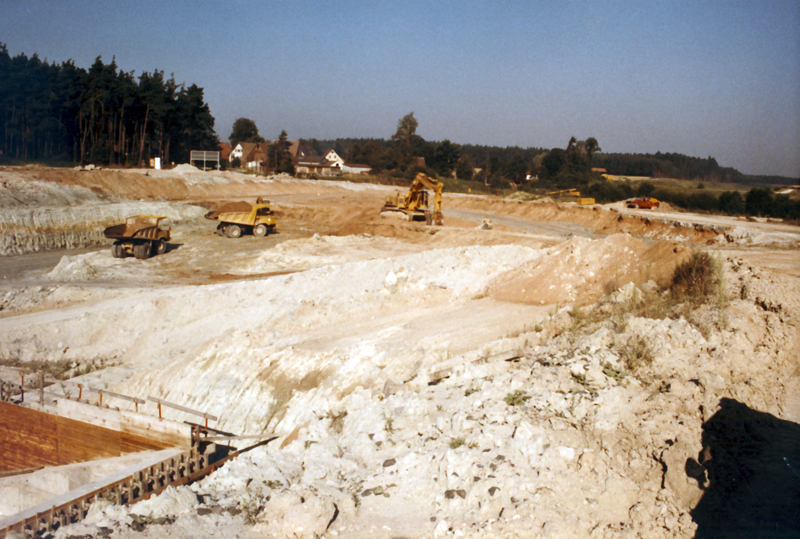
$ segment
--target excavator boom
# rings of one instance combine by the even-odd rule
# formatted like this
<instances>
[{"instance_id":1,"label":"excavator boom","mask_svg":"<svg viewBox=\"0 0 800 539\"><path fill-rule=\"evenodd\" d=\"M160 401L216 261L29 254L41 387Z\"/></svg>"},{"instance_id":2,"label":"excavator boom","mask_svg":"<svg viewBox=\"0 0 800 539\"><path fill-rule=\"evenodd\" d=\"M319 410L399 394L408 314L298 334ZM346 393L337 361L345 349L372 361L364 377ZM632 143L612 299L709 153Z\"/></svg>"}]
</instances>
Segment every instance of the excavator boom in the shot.
<instances>
[{"instance_id":1,"label":"excavator boom","mask_svg":"<svg viewBox=\"0 0 800 539\"><path fill-rule=\"evenodd\" d=\"M417 173L408 191L404 196L396 195L387 197L381 212L400 212L409 220L423 219L429 224L434 223L438 225L443 225L442 204L442 196L443 184L429 177L423 173ZM433 209L430 208L429 191L433 191L434 196Z\"/></svg>"}]
</instances>

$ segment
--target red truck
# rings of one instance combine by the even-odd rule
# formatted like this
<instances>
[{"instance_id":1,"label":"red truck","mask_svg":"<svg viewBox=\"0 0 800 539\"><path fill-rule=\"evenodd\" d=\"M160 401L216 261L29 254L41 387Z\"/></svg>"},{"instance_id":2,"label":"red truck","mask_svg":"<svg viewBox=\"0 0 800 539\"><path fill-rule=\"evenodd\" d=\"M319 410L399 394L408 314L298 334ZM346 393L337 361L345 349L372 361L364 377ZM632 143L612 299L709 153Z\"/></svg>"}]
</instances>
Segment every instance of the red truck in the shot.
<instances>
[{"instance_id":1,"label":"red truck","mask_svg":"<svg viewBox=\"0 0 800 539\"><path fill-rule=\"evenodd\" d=\"M626 204L628 208L647 209L654 209L659 207L660 203L657 199L650 197L640 197L628 200Z\"/></svg>"}]
</instances>

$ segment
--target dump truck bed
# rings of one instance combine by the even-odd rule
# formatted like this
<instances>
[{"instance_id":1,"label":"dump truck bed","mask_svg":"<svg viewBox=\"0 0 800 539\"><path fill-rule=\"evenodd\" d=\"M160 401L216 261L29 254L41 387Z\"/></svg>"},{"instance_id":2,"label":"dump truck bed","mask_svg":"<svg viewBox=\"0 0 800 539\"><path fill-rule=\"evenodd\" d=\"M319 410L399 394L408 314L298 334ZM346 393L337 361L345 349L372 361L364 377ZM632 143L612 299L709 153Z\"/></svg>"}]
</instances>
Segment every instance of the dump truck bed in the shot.
<instances>
[{"instance_id":1,"label":"dump truck bed","mask_svg":"<svg viewBox=\"0 0 800 539\"><path fill-rule=\"evenodd\" d=\"M167 218L163 216L140 215L127 218L125 223L109 227L104 230L104 236L111 239L138 239L157 240L165 237L169 240L169 232L159 229L158 225L160 221Z\"/></svg>"},{"instance_id":2,"label":"dump truck bed","mask_svg":"<svg viewBox=\"0 0 800 539\"><path fill-rule=\"evenodd\" d=\"M216 210L208 212L204 217L211 220L218 220L221 214L236 213L249 213L252 209L252 204L242 201L238 202L232 202L224 204L223 206Z\"/></svg>"},{"instance_id":3,"label":"dump truck bed","mask_svg":"<svg viewBox=\"0 0 800 539\"><path fill-rule=\"evenodd\" d=\"M251 226L254 224L255 216L251 210L247 212L229 212L219 213L216 218L221 221L227 223L232 223Z\"/></svg>"}]
</instances>

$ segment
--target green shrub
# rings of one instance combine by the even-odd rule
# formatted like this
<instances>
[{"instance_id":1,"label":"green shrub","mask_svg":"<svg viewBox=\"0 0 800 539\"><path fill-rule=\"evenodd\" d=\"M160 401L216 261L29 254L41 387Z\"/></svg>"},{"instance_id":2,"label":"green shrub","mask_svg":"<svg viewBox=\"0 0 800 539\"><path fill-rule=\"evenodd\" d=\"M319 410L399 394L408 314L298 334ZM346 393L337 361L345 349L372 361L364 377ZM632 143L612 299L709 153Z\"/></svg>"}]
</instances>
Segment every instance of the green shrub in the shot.
<instances>
[{"instance_id":1,"label":"green shrub","mask_svg":"<svg viewBox=\"0 0 800 539\"><path fill-rule=\"evenodd\" d=\"M690 258L676 267L669 287L670 293L677 301L690 303L695 306L702 304L717 292L718 279L717 262L705 251L695 251Z\"/></svg>"},{"instance_id":2,"label":"green shrub","mask_svg":"<svg viewBox=\"0 0 800 539\"><path fill-rule=\"evenodd\" d=\"M522 405L532 397L526 395L522 390L518 390L511 393L507 394L504 400L507 405L511 406L515 406Z\"/></svg>"}]
</instances>

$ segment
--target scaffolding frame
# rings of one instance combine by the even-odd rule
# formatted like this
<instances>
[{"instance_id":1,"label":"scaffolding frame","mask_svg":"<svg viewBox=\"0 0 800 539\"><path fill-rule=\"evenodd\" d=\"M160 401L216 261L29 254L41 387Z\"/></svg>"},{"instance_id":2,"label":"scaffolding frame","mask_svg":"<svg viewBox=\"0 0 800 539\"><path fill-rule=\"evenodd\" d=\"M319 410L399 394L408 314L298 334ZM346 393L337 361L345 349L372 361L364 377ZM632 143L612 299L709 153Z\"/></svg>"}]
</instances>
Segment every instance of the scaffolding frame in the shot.
<instances>
[{"instance_id":1,"label":"scaffolding frame","mask_svg":"<svg viewBox=\"0 0 800 539\"><path fill-rule=\"evenodd\" d=\"M190 155L190 164L194 165L196 161L202 161L203 165L202 166L203 171L207 171L206 164L208 162L216 162L216 166L215 169L219 169L220 165L220 151L209 151L191 150Z\"/></svg>"}]
</instances>

